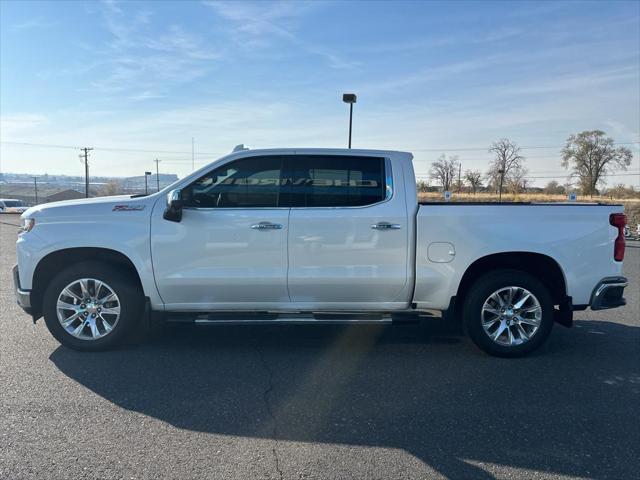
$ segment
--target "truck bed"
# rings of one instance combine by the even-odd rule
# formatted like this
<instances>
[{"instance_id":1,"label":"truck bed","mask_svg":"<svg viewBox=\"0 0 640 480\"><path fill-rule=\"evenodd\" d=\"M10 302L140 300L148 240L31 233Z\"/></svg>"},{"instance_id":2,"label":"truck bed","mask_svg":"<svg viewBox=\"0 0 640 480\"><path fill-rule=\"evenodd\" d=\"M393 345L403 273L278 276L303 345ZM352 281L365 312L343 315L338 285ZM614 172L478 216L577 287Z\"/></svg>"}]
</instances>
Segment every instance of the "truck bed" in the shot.
<instances>
[{"instance_id":1,"label":"truck bed","mask_svg":"<svg viewBox=\"0 0 640 480\"><path fill-rule=\"evenodd\" d=\"M609 224L609 214L623 212L622 205L587 203L511 203L419 202L416 225L416 273L414 301L419 308L447 309L451 291L457 291L462 276L471 264L489 255L524 252L543 255L552 259L560 266L572 266L570 271L563 270L568 294L575 304L588 304L593 287L603 278L603 273L613 276L622 274L622 264L613 260L613 243L618 231Z\"/></svg>"}]
</instances>

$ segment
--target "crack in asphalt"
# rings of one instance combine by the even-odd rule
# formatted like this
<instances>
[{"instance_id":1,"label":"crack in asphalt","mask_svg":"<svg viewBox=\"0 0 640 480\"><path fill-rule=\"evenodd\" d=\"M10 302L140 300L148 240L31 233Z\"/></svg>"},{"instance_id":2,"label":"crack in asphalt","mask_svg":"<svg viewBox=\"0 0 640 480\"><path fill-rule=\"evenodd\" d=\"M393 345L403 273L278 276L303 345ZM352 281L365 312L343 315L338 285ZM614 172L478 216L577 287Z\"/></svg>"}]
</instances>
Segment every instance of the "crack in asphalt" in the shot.
<instances>
[{"instance_id":1,"label":"crack in asphalt","mask_svg":"<svg viewBox=\"0 0 640 480\"><path fill-rule=\"evenodd\" d=\"M271 450L275 461L275 466L280 480L283 480L284 476L283 472L280 466L280 460L277 452L278 440L278 435L277 422L269 399L269 395L273 390L273 372L266 360L263 352L259 346L259 345L256 341L254 347L258 354L261 362L268 375L268 387L263 393L263 398L267 412L271 419L273 427L272 429L272 433L274 444Z\"/></svg>"}]
</instances>

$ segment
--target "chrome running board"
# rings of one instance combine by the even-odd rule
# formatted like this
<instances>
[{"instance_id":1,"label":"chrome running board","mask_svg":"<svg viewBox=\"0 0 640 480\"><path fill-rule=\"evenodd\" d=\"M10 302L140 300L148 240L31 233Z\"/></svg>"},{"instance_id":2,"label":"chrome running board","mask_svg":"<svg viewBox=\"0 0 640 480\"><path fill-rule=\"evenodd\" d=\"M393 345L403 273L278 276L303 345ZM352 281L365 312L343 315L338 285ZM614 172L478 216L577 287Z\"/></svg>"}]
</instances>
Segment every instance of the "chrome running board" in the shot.
<instances>
[{"instance_id":1,"label":"chrome running board","mask_svg":"<svg viewBox=\"0 0 640 480\"><path fill-rule=\"evenodd\" d=\"M389 313L336 312L317 312L311 313L289 312L235 312L214 312L210 313L188 312L167 312L166 320L170 322L193 323L200 325L227 325L231 324L240 325L289 324L316 324L320 325L331 324L389 324L400 319ZM401 320L406 322L408 318L404 315Z\"/></svg>"}]
</instances>

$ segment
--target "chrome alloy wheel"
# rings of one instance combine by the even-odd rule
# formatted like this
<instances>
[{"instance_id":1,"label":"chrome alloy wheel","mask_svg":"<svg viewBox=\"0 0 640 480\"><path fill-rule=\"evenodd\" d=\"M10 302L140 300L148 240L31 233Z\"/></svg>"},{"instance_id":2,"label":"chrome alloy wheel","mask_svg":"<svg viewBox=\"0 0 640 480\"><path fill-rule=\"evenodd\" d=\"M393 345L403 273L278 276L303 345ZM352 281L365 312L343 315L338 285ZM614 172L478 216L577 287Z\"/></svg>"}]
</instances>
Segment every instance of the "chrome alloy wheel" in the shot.
<instances>
[{"instance_id":1,"label":"chrome alloy wheel","mask_svg":"<svg viewBox=\"0 0 640 480\"><path fill-rule=\"evenodd\" d=\"M495 343L505 346L514 346L523 344L529 341L538 330L542 319L542 309L539 301L531 292L521 287L509 286L500 289L494 292L487 298L482 307L481 314L482 325L485 332Z\"/></svg>"},{"instance_id":2,"label":"chrome alloy wheel","mask_svg":"<svg viewBox=\"0 0 640 480\"><path fill-rule=\"evenodd\" d=\"M110 333L116 325L120 317L120 300L112 288L104 282L89 278L84 278L75 281L66 286L58 297L56 308L58 320L67 333L82 340L94 340L104 337Z\"/></svg>"}]
</instances>

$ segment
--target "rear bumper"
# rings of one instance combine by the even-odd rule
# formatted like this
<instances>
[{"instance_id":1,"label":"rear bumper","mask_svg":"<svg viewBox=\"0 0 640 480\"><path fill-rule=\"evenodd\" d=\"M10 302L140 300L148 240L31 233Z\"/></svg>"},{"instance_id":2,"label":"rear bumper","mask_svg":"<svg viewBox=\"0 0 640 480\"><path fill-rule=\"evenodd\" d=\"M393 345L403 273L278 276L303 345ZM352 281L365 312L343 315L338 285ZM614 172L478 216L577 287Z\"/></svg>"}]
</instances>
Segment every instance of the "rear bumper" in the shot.
<instances>
[{"instance_id":1,"label":"rear bumper","mask_svg":"<svg viewBox=\"0 0 640 480\"><path fill-rule=\"evenodd\" d=\"M593 310L598 310L614 308L626 305L626 300L623 295L625 287L628 285L628 281L626 277L618 276L620 277L608 277L603 279L597 284L592 293L590 303L590 308Z\"/></svg>"},{"instance_id":2,"label":"rear bumper","mask_svg":"<svg viewBox=\"0 0 640 480\"><path fill-rule=\"evenodd\" d=\"M22 290L20 284L18 268L18 265L15 265L12 270L13 275L14 287L15 294L18 305L28 314L32 315L31 292L26 290Z\"/></svg>"}]
</instances>

